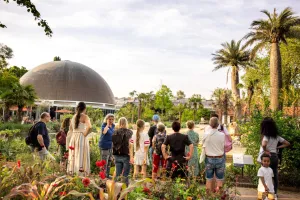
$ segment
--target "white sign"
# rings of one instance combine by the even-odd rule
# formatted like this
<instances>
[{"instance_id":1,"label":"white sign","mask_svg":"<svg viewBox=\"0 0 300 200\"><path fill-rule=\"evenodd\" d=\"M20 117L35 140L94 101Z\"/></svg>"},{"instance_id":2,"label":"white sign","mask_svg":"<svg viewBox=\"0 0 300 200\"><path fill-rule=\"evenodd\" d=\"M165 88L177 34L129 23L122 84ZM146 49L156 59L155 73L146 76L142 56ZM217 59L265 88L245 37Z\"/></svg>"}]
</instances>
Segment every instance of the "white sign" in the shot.
<instances>
[{"instance_id":1,"label":"white sign","mask_svg":"<svg viewBox=\"0 0 300 200\"><path fill-rule=\"evenodd\" d=\"M241 164L252 165L254 164L253 159L254 158L250 155L238 154L233 154L233 163L236 164Z\"/></svg>"}]
</instances>

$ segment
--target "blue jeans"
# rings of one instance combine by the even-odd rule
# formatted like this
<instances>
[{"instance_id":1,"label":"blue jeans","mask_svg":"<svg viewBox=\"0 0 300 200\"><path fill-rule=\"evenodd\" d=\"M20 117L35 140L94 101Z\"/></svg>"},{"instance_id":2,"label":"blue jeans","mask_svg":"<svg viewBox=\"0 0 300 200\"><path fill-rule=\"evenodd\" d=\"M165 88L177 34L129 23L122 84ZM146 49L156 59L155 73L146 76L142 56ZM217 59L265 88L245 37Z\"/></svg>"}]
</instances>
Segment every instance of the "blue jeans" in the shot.
<instances>
[{"instance_id":1,"label":"blue jeans","mask_svg":"<svg viewBox=\"0 0 300 200\"><path fill-rule=\"evenodd\" d=\"M100 148L101 158L101 160L105 160L106 162L105 171L106 169L106 177L109 178L111 163L113 158L112 155L112 149L110 149L104 150Z\"/></svg>"},{"instance_id":2,"label":"blue jeans","mask_svg":"<svg viewBox=\"0 0 300 200\"><path fill-rule=\"evenodd\" d=\"M128 176L130 172L130 157L125 155L114 155L115 161L116 170L116 174L115 181L119 181L118 180L121 175L125 178L125 182L128 187L129 183Z\"/></svg>"},{"instance_id":3,"label":"blue jeans","mask_svg":"<svg viewBox=\"0 0 300 200\"><path fill-rule=\"evenodd\" d=\"M224 179L225 171L225 158L224 156L221 158L212 158L206 157L205 161L206 171L206 179L209 180L213 179L215 174L217 180L222 180Z\"/></svg>"},{"instance_id":4,"label":"blue jeans","mask_svg":"<svg viewBox=\"0 0 300 200\"><path fill-rule=\"evenodd\" d=\"M154 150L151 145L149 148L149 156L148 154L149 158L149 162L151 169L152 167L152 165L153 161L152 163L153 156L153 152Z\"/></svg>"}]
</instances>

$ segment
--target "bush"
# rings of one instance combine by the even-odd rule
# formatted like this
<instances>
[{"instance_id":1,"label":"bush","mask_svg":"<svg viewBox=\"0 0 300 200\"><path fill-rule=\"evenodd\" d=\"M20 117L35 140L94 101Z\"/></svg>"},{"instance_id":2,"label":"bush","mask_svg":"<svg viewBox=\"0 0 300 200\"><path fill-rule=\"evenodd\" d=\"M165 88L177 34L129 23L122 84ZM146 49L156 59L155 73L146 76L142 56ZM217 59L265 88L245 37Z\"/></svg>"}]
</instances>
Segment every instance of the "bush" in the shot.
<instances>
[{"instance_id":1,"label":"bush","mask_svg":"<svg viewBox=\"0 0 300 200\"><path fill-rule=\"evenodd\" d=\"M49 131L50 132L58 132L60 130L61 124L58 122L53 122L51 121L47 123L47 128Z\"/></svg>"},{"instance_id":2,"label":"bush","mask_svg":"<svg viewBox=\"0 0 300 200\"><path fill-rule=\"evenodd\" d=\"M5 130L12 130L19 129L21 134L28 133L29 129L31 128L32 124L28 124L12 123L3 123L1 124L0 125L0 131Z\"/></svg>"},{"instance_id":3,"label":"bush","mask_svg":"<svg viewBox=\"0 0 300 200\"><path fill-rule=\"evenodd\" d=\"M297 125L297 122L295 118L287 117L283 116L282 113L274 113L270 115L276 122L280 136L281 136L285 139L291 143L291 147L283 149L282 158L282 162L280 168L279 178L280 184L290 186L300 186L300 177L298 176L300 173L300 144L297 142L300 141L300 131ZM260 129L260 124L264 117L261 113L256 113L251 117L250 121L240 125L240 129L242 134L242 143L246 148L246 154L252 155L255 163L255 167L247 166L245 168L245 173L253 177L255 177L254 180L257 181L256 173L260 166L260 165L256 160L258 155L261 142Z\"/></svg>"}]
</instances>

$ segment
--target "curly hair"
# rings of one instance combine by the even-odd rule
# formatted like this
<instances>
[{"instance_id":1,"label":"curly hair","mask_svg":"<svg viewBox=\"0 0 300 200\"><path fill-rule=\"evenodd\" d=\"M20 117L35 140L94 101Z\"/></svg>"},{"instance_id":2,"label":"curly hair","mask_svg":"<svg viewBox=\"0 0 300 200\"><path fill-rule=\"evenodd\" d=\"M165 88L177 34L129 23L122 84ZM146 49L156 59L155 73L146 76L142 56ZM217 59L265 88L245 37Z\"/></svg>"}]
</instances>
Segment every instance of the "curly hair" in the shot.
<instances>
[{"instance_id":1,"label":"curly hair","mask_svg":"<svg viewBox=\"0 0 300 200\"><path fill-rule=\"evenodd\" d=\"M261 135L266 136L268 138L277 138L278 134L279 136L278 130L276 124L276 122L270 117L265 117L261 123L260 129Z\"/></svg>"},{"instance_id":2,"label":"curly hair","mask_svg":"<svg viewBox=\"0 0 300 200\"><path fill-rule=\"evenodd\" d=\"M61 125L61 129L65 131L66 133L67 131L68 130L70 125L70 120L72 120L68 117L64 119Z\"/></svg>"}]
</instances>

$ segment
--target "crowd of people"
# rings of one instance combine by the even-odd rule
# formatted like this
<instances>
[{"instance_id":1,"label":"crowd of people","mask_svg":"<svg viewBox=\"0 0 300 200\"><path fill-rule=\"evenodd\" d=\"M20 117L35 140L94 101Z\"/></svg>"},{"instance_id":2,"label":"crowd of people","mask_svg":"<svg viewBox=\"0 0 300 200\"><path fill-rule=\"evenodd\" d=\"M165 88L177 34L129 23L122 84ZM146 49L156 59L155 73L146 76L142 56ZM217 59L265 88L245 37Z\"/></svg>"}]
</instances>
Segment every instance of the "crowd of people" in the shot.
<instances>
[{"instance_id":1,"label":"crowd of people","mask_svg":"<svg viewBox=\"0 0 300 200\"><path fill-rule=\"evenodd\" d=\"M204 136L200 139L199 134L194 131L195 125L194 121L188 121L186 125L189 130L185 133L181 133L181 123L175 120L172 124L173 133L167 133L165 125L161 122L158 115L153 115L153 124L147 132L145 132L145 121L139 119L136 123L136 131L129 130L127 118L120 117L116 124L114 114L108 114L105 118L100 131L99 147L101 154L101 160L106 160L105 164L106 178L118 180L123 176L125 184L129 185L129 176L131 165L134 165L133 179L139 178L140 174L143 178L147 177L147 166L151 166L152 170L152 179L155 180L160 178L162 171L166 171L166 176L174 179L178 177L182 178L189 176L197 177L200 173L199 164L201 157L205 157L205 167L206 187L208 192L218 191L222 191L223 184L226 170L226 153L232 149L232 141L229 133L225 126L220 123L217 114L211 116L209 124L205 129ZM70 174L77 174L90 175L90 156L89 141L87 137L91 130L91 123L89 118L86 113L86 106L84 102L80 102L77 107L77 111L72 119L68 118L63 121L61 130L66 133L66 142L60 144L62 158L68 149L68 159L67 172ZM261 124L261 146L257 161L261 163L262 167L258 171L259 182L258 189L258 198L262 199L264 194L268 195L270 199L276 199L278 187L278 158L277 153L279 149L289 146L289 142L279 136L275 122L272 118L265 118ZM34 149L38 152L41 159L50 153L47 150L50 144L49 136L47 131L46 124L50 119L49 113L42 113L40 122L36 123L33 127L34 133L32 137L37 137ZM111 163L115 163L115 171L113 175L110 174ZM198 145L202 143L201 156L198 154ZM214 179L217 184L212 184ZM274 176L274 185L272 180Z\"/></svg>"}]
</instances>

